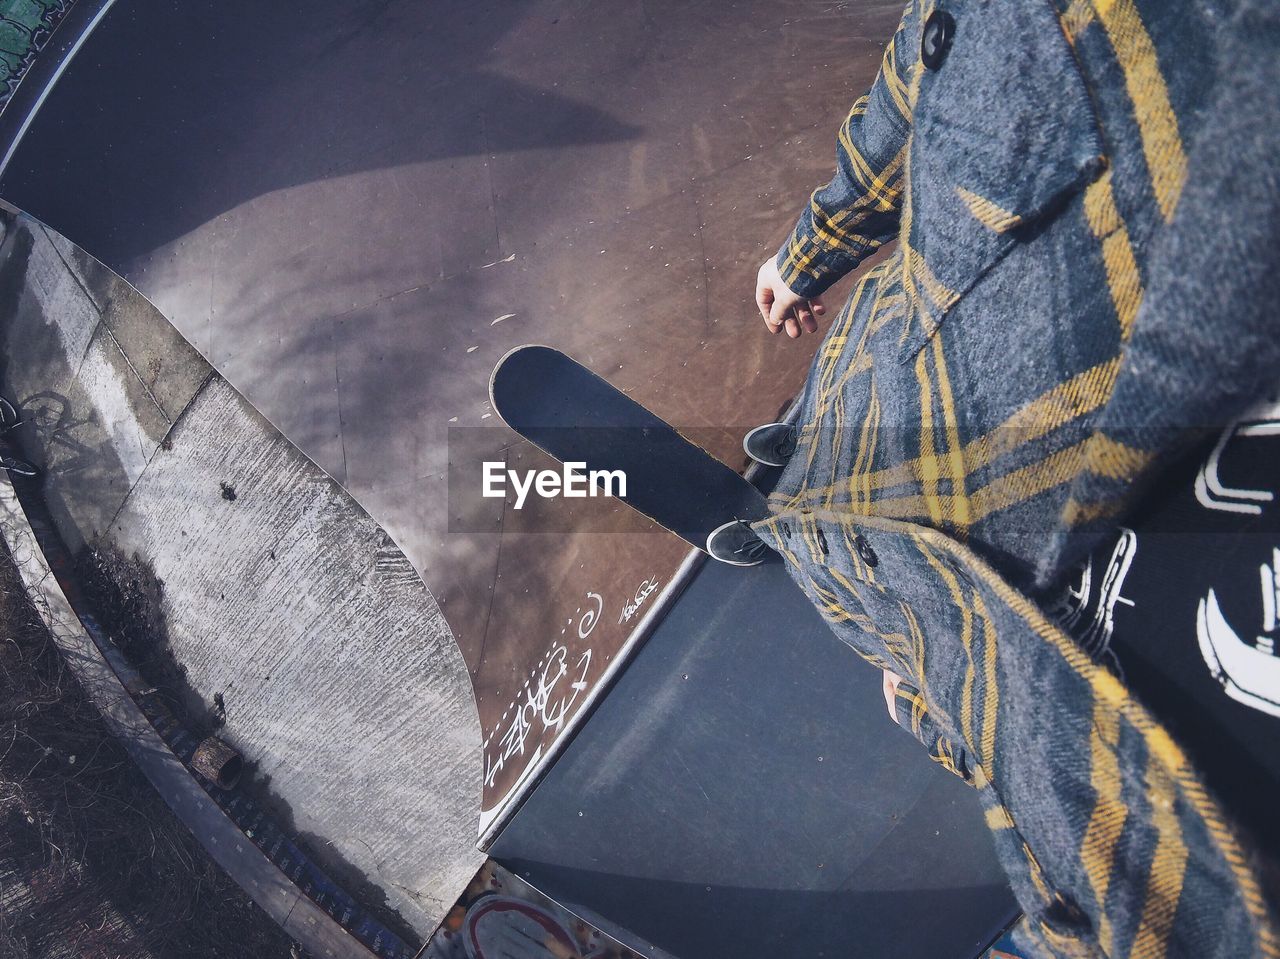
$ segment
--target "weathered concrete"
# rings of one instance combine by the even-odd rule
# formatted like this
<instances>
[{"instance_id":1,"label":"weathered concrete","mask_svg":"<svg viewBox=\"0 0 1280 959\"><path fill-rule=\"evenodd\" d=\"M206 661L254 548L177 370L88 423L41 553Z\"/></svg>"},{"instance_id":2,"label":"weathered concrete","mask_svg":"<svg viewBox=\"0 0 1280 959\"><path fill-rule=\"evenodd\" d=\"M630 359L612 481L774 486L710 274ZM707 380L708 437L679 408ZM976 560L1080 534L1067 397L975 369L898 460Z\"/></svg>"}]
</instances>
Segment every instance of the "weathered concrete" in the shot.
<instances>
[{"instance_id":1,"label":"weathered concrete","mask_svg":"<svg viewBox=\"0 0 1280 959\"><path fill-rule=\"evenodd\" d=\"M253 900L314 956L329 959L368 959L373 955L299 891L297 887L250 842L208 796L163 741L135 703L125 683L139 684L120 663L110 664L82 626L46 561L11 486L0 482L0 528L36 608L68 666L100 712L106 724L176 814L218 862L241 886Z\"/></svg>"},{"instance_id":2,"label":"weathered concrete","mask_svg":"<svg viewBox=\"0 0 1280 959\"><path fill-rule=\"evenodd\" d=\"M3 339L4 391L33 423L23 441L28 455L44 467L44 494L63 537L71 546L108 545L140 557L161 583L168 645L185 670L192 694L207 703L218 693L227 708L223 735L270 779L270 789L323 864L355 867L418 934L429 935L484 859L475 849L481 786L480 729L466 667L438 606L398 547L343 489L270 425L135 291L43 226L8 210L9 230L0 251L0 335Z\"/></svg>"}]
</instances>

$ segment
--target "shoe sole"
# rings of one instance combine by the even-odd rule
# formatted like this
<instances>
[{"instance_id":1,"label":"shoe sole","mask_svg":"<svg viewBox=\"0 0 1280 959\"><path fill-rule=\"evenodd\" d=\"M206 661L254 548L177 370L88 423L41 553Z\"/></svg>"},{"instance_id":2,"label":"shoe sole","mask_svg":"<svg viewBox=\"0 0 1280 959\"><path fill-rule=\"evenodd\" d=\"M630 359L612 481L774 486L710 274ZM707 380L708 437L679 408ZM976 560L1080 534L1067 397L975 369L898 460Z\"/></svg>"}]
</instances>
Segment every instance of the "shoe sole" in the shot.
<instances>
[{"instance_id":1,"label":"shoe sole","mask_svg":"<svg viewBox=\"0 0 1280 959\"><path fill-rule=\"evenodd\" d=\"M779 425L775 423L770 423L755 427L748 432L744 437L742 443L742 447L747 456L754 461L770 467L782 467L786 465L786 461L773 461L761 458L753 453L749 447L749 443L752 437L759 432L770 427Z\"/></svg>"},{"instance_id":2,"label":"shoe sole","mask_svg":"<svg viewBox=\"0 0 1280 959\"><path fill-rule=\"evenodd\" d=\"M737 521L731 521L718 527L708 535L705 550L712 559L725 564L741 567L750 567L762 564L764 561L764 557L752 561L746 562L724 558L715 554L711 548L711 542L720 531L729 527L737 525Z\"/></svg>"}]
</instances>

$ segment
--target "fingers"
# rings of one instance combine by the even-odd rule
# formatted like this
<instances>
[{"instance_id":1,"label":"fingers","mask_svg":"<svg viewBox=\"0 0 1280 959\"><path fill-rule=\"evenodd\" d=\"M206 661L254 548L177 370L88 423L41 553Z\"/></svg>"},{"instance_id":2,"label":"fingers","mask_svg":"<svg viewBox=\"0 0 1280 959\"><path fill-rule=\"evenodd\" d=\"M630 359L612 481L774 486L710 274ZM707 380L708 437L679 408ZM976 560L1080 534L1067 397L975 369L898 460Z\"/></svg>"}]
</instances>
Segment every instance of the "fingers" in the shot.
<instances>
[{"instance_id":1,"label":"fingers","mask_svg":"<svg viewBox=\"0 0 1280 959\"><path fill-rule=\"evenodd\" d=\"M800 337L804 332L815 333L819 330L815 314L816 310L811 300L797 300L789 309L783 310L781 314L785 321L785 326L788 336L794 339Z\"/></svg>"},{"instance_id":2,"label":"fingers","mask_svg":"<svg viewBox=\"0 0 1280 959\"><path fill-rule=\"evenodd\" d=\"M774 334L785 329L787 336L793 339L800 337L804 332L815 333L819 330L817 318L825 314L825 306L820 298L804 299L797 296L782 283L772 260L767 260L758 272L755 296L757 307L770 333Z\"/></svg>"},{"instance_id":3,"label":"fingers","mask_svg":"<svg viewBox=\"0 0 1280 959\"><path fill-rule=\"evenodd\" d=\"M756 304L761 315L766 324L769 324L771 308L774 302L774 296L772 288L764 283L758 285L756 293Z\"/></svg>"},{"instance_id":4,"label":"fingers","mask_svg":"<svg viewBox=\"0 0 1280 959\"><path fill-rule=\"evenodd\" d=\"M817 317L823 316L826 311L825 306L819 296L809 299L800 301L796 308L797 317L804 330L811 333L816 333L818 329Z\"/></svg>"},{"instance_id":5,"label":"fingers","mask_svg":"<svg viewBox=\"0 0 1280 959\"><path fill-rule=\"evenodd\" d=\"M801 300L795 307L795 315L801 327L806 331L812 333L817 332L818 327L810 301Z\"/></svg>"},{"instance_id":6,"label":"fingers","mask_svg":"<svg viewBox=\"0 0 1280 959\"><path fill-rule=\"evenodd\" d=\"M775 297L770 306L769 314L766 320L766 324L772 333L775 333L787 323L793 322L794 317L791 305ZM788 335L792 335L790 329L788 324Z\"/></svg>"},{"instance_id":7,"label":"fingers","mask_svg":"<svg viewBox=\"0 0 1280 959\"><path fill-rule=\"evenodd\" d=\"M883 670L883 676L882 689L887 709L891 719L896 725L898 721L896 711L896 693L898 685L901 681L901 677L888 670Z\"/></svg>"},{"instance_id":8,"label":"fingers","mask_svg":"<svg viewBox=\"0 0 1280 959\"><path fill-rule=\"evenodd\" d=\"M768 259L761 266L757 274L756 303L763 319L772 334L777 332L778 323L773 322L773 312L777 298L774 285L774 278L776 274L776 268L772 260Z\"/></svg>"}]
</instances>

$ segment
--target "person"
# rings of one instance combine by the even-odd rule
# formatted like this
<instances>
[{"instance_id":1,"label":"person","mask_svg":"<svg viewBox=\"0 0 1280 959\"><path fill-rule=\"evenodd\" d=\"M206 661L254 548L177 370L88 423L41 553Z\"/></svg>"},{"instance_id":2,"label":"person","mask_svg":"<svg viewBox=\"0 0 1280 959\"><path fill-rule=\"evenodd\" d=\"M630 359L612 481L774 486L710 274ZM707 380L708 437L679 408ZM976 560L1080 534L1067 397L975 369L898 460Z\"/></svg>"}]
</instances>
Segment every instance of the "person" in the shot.
<instances>
[{"instance_id":1,"label":"person","mask_svg":"<svg viewBox=\"0 0 1280 959\"><path fill-rule=\"evenodd\" d=\"M751 431L744 444L753 458L783 466L765 521L725 524L707 543L716 558L748 566L773 549L840 638L885 673L889 711L939 762L974 786L1023 914L1016 936L1031 954L1061 956L1279 956L1273 885L1262 885L1257 849L1184 748L1189 698L1134 691L1137 660L1108 641L1122 594L1108 565L1100 608L1063 613L1062 595L1084 595L1083 565L1103 554L1132 558L1116 542L1162 480L1276 386L1280 346L1272 313L1280 299L1280 189L1274 155L1280 143L1280 9L1261 0L1186 5L1139 0L911 0L886 51L878 77L839 129L836 174L805 206L789 239L759 270L756 301L769 332L799 338L818 331L826 289L889 241L894 250L860 276L817 351L792 418ZM1149 659L1162 659L1162 638L1131 615L1129 631ZM1220 693L1226 673L1198 665ZM1262 636L1252 651L1275 657Z\"/></svg>"}]
</instances>

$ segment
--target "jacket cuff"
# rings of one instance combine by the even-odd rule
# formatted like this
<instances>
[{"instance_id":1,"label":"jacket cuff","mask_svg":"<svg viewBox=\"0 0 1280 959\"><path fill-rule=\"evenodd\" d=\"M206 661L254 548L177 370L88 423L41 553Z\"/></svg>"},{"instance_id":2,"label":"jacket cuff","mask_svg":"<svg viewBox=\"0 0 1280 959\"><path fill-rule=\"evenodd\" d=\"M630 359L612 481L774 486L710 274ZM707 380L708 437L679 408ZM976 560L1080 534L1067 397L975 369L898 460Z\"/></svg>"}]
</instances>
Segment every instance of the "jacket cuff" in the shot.
<instances>
[{"instance_id":1,"label":"jacket cuff","mask_svg":"<svg viewBox=\"0 0 1280 959\"><path fill-rule=\"evenodd\" d=\"M857 266L861 258L839 250L833 250L819 238L809 221L811 215L807 210L788 239L778 251L775 262L783 282L797 295L807 298L819 296Z\"/></svg>"}]
</instances>

